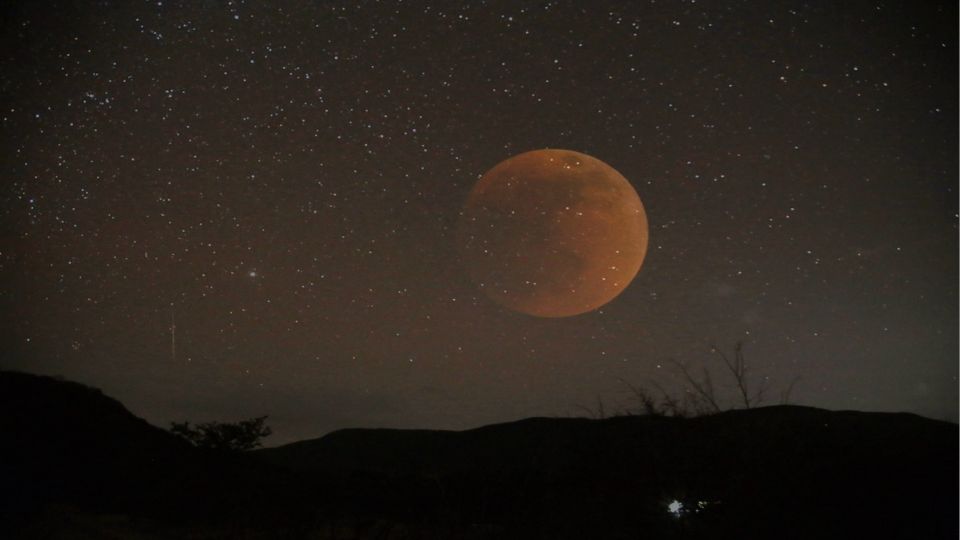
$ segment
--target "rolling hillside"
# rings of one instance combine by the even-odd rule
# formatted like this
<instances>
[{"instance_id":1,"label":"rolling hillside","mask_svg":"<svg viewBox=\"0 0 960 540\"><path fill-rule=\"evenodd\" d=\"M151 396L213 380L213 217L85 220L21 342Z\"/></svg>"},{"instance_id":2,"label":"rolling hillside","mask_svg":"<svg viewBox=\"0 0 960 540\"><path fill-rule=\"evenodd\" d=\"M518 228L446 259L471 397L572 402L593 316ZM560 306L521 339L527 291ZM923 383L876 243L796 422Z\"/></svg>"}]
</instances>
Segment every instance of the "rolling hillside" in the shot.
<instances>
[{"instance_id":1,"label":"rolling hillside","mask_svg":"<svg viewBox=\"0 0 960 540\"><path fill-rule=\"evenodd\" d=\"M406 538L411 539L582 538L951 538L957 537L958 426L909 414L870 413L783 406L734 411L691 419L635 416L604 419L535 418L463 431L347 429L316 439L248 453L204 452L141 420L97 390L64 380L0 371L0 459L2 536L13 538Z\"/></svg>"}]
</instances>

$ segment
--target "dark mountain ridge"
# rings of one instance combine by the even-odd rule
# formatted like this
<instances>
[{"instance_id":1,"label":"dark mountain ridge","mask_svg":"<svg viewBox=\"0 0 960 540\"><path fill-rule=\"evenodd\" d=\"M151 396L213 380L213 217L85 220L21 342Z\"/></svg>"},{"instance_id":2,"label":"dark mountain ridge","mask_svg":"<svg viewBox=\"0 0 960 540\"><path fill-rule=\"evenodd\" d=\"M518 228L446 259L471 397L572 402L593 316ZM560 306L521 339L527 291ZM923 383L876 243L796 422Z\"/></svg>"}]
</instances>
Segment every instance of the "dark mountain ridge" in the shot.
<instances>
[{"instance_id":1,"label":"dark mountain ridge","mask_svg":"<svg viewBox=\"0 0 960 540\"><path fill-rule=\"evenodd\" d=\"M7 487L2 494L6 507L28 507L37 502L58 499L81 499L109 505L118 504L157 480L155 473L180 467L191 449L186 443L136 417L117 401L102 394L99 390L69 381L14 372L1 372L0 377L0 431L4 435L0 448L0 471ZM10 486L19 487L11 493Z\"/></svg>"},{"instance_id":2,"label":"dark mountain ridge","mask_svg":"<svg viewBox=\"0 0 960 540\"><path fill-rule=\"evenodd\" d=\"M827 454L842 448L855 451L872 448L878 459L891 458L906 450L901 439L905 438L920 446L933 443L945 431L956 430L956 425L907 413L874 413L854 411L829 411L805 406L780 405L746 410L733 410L713 415L690 418L675 418L648 416L620 416L602 419L536 417L461 431L406 429L342 429L318 438L255 451L260 458L294 470L341 474L360 472L406 474L444 471L456 472L501 462L522 463L524 467L548 468L585 466L602 458L646 457L662 441L674 455L683 446L697 452L702 438L710 438L708 450L720 456L735 446L748 442L747 448L736 450L759 457L768 452L782 457Z\"/></svg>"},{"instance_id":3,"label":"dark mountain ridge","mask_svg":"<svg viewBox=\"0 0 960 540\"><path fill-rule=\"evenodd\" d=\"M120 402L103 394L100 390L63 379L0 370L0 530L0 538L5 537L4 526L15 527L26 522L41 522L61 517L65 507L67 514L140 516L151 522L173 523L181 527L207 523L210 514L219 519L236 509L261 503L261 498L283 501L295 495L287 475L247 455L204 451L130 413ZM44 531L33 536L58 538L62 532ZM124 530L118 537L132 536L132 531Z\"/></svg>"},{"instance_id":4,"label":"dark mountain ridge","mask_svg":"<svg viewBox=\"0 0 960 540\"><path fill-rule=\"evenodd\" d=\"M921 529L931 537L950 536L956 529L958 426L905 413L872 413L827 410L796 406L774 406L692 418L628 416L596 420L572 418L534 418L459 432L373 429L344 429L320 438L256 452L278 466L348 478L433 479L448 505L463 514L485 506L488 516L471 515L472 520L519 515L543 524L559 513L567 525L589 515L581 530L590 530L589 523L615 516L633 521L629 528L665 531L653 525L674 500L687 509L675 518L699 523L712 532L768 534L789 523L792 532L778 532L778 538L815 534L819 537L907 538ZM557 525L553 533L563 535L564 526Z\"/></svg>"},{"instance_id":5,"label":"dark mountain ridge","mask_svg":"<svg viewBox=\"0 0 960 540\"><path fill-rule=\"evenodd\" d=\"M80 384L20 373L0 372L0 475L4 478L0 510L10 537L81 538L135 537L164 538L637 538L957 538L958 426L909 414L870 413L785 406L730 411L696 418L628 416L596 420L576 418L534 418L462 431L346 429L315 439L248 453L204 452L136 417L116 401ZM121 525L102 517L122 515Z\"/></svg>"}]
</instances>

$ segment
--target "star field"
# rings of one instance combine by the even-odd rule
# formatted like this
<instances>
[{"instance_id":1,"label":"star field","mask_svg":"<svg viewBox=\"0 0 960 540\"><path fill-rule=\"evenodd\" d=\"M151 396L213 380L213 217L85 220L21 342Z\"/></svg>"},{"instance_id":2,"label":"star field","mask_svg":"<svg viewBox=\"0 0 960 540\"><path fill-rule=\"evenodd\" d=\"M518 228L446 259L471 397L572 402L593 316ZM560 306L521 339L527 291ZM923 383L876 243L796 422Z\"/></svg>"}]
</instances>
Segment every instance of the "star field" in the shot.
<instances>
[{"instance_id":1,"label":"star field","mask_svg":"<svg viewBox=\"0 0 960 540\"><path fill-rule=\"evenodd\" d=\"M66 377L97 386L151 422L229 420L269 414L277 443L356 426L463 428L528 416L575 414L579 404L630 402L623 381L673 384L664 361L708 362L710 346L743 341L750 368L776 388L799 376L794 402L830 408L905 410L956 421L958 392L957 6L949 2L282 2L16 2L4 9L0 80L3 175L0 312L3 342L2 367ZM456 225L463 203L480 174L513 154L546 147L571 149L603 159L630 180L649 213L650 245L644 266L628 290L598 311L566 319L539 319L507 311L478 292L458 255Z\"/></svg>"}]
</instances>

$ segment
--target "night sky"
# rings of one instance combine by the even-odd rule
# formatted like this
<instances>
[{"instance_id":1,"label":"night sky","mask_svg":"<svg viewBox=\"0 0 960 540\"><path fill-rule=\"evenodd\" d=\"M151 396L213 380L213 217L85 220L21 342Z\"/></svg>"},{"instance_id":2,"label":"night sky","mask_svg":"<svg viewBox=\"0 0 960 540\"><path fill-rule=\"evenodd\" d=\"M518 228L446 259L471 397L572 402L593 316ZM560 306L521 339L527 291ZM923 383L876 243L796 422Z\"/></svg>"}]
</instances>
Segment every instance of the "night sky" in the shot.
<instances>
[{"instance_id":1,"label":"night sky","mask_svg":"<svg viewBox=\"0 0 960 540\"><path fill-rule=\"evenodd\" d=\"M769 377L771 402L798 375L793 402L829 408L912 412L956 421L958 397L957 2L710 1L588 2L220 2L208 1L7 2L3 9L0 84L3 190L0 205L0 367L64 377L99 387L157 426L174 420L229 421L269 414L276 444L348 427L465 428L537 415L575 415L603 400L608 410L632 405L625 383L677 385L667 360L716 367L710 345L728 350L739 340L756 378ZM458 250L457 220L472 187L483 173L513 154L541 148L567 148L604 160L630 181L644 203L651 229L646 261L632 284L603 309L568 318L538 318L510 311L487 298L470 278Z\"/></svg>"}]
</instances>

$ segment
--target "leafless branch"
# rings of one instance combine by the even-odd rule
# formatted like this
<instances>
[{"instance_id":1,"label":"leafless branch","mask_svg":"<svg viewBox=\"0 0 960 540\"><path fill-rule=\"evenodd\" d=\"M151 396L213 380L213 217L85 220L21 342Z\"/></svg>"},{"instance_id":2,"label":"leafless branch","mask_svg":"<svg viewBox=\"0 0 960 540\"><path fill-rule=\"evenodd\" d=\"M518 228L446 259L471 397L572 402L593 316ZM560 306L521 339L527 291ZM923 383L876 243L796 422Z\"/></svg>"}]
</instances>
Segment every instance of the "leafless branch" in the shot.
<instances>
[{"instance_id":1,"label":"leafless branch","mask_svg":"<svg viewBox=\"0 0 960 540\"><path fill-rule=\"evenodd\" d=\"M658 383L654 381L653 385L661 395L661 403L663 404L661 407L665 414L677 417L685 417L689 415L692 408L687 400L685 400L681 403L675 396L669 393Z\"/></svg>"},{"instance_id":2,"label":"leafless branch","mask_svg":"<svg viewBox=\"0 0 960 540\"><path fill-rule=\"evenodd\" d=\"M715 386L713 378L714 374L709 365L701 366L703 372L697 372L673 358L667 360L682 380L682 393L670 393L655 380L649 383L653 391L647 387L635 385L621 378L617 379L626 386L636 401L636 407L624 406L615 401L614 415L635 414L682 417L717 413L729 408L723 405L724 390L730 389L727 385ZM742 341L734 344L732 356L726 354L716 345L709 349L722 363L721 375L732 377L738 402L748 409L757 407L766 400L769 383L769 377L763 377L758 381L751 381L751 373L746 364ZM578 407L594 418L606 418L608 414L603 401L598 396L596 408ZM786 389L780 392L780 404L789 403L791 394L800 377L795 377Z\"/></svg>"},{"instance_id":3,"label":"leafless branch","mask_svg":"<svg viewBox=\"0 0 960 540\"><path fill-rule=\"evenodd\" d=\"M639 411L643 414L657 416L663 416L665 412L655 397L650 394L645 388L636 386L619 377L620 382L626 385L633 395L637 402L639 407Z\"/></svg>"},{"instance_id":4,"label":"leafless branch","mask_svg":"<svg viewBox=\"0 0 960 540\"><path fill-rule=\"evenodd\" d=\"M583 405L576 405L577 408L583 411L590 417L596 419L603 419L607 417L603 400L598 395L597 400L597 407L593 409Z\"/></svg>"},{"instance_id":5,"label":"leafless branch","mask_svg":"<svg viewBox=\"0 0 960 540\"><path fill-rule=\"evenodd\" d=\"M757 392L751 395L749 385L749 378L743 351L743 342L737 342L734 346L734 356L732 360L726 355L722 351L719 347L713 345L711 349L720 359L731 375L739 393L744 407L748 409L757 406L763 399L764 387L762 381Z\"/></svg>"},{"instance_id":6,"label":"leafless branch","mask_svg":"<svg viewBox=\"0 0 960 540\"><path fill-rule=\"evenodd\" d=\"M780 397L780 404L790 404L790 397L794 388L800 379L800 375L796 375L791 381L784 391L782 391Z\"/></svg>"},{"instance_id":7,"label":"leafless branch","mask_svg":"<svg viewBox=\"0 0 960 540\"><path fill-rule=\"evenodd\" d=\"M699 399L707 403L714 412L720 412L722 409L717 401L709 371L705 367L703 379L699 380L691 374L687 368L681 363L672 359L668 361L679 370L684 378L685 382L697 397Z\"/></svg>"}]
</instances>

